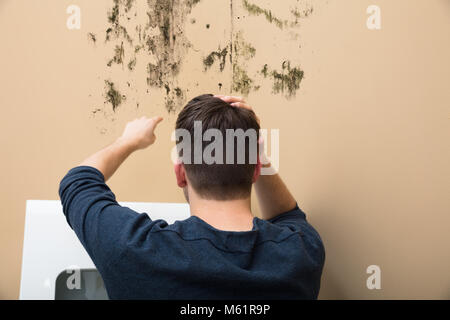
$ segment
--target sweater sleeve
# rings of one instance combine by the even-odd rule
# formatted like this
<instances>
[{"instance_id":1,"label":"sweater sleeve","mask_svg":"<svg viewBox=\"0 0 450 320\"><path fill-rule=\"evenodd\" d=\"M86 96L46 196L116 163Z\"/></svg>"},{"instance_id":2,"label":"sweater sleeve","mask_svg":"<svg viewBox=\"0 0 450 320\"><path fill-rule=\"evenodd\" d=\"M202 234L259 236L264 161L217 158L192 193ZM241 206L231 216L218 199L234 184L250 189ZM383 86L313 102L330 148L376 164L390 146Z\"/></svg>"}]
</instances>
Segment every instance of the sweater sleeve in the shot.
<instances>
[{"instance_id":1,"label":"sweater sleeve","mask_svg":"<svg viewBox=\"0 0 450 320\"><path fill-rule=\"evenodd\" d=\"M139 231L144 231L146 225L152 223L147 214L140 214L128 208L119 205L113 193L105 183L103 174L95 168L86 166L80 166L70 170L60 183L59 192L64 214L69 224L96 265L110 263L118 257L124 249L131 235L135 234Z\"/></svg>"},{"instance_id":2,"label":"sweater sleeve","mask_svg":"<svg viewBox=\"0 0 450 320\"><path fill-rule=\"evenodd\" d=\"M286 227L294 231L300 231L302 235L304 245L308 253L313 260L322 268L324 264L325 260L325 250L323 242L319 234L313 226L307 221L305 213L299 208L298 204L296 204L295 208L287 212L283 213L276 217L269 220L268 221L280 227Z\"/></svg>"}]
</instances>

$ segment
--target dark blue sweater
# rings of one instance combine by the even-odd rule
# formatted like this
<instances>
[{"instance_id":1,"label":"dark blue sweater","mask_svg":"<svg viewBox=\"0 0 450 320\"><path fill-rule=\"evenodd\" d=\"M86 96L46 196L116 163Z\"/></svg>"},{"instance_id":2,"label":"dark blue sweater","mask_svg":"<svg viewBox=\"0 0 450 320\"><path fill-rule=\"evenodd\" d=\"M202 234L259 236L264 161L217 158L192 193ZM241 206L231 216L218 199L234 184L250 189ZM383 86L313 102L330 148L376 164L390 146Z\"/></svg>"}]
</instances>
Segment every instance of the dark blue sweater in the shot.
<instances>
[{"instance_id":1,"label":"dark blue sweater","mask_svg":"<svg viewBox=\"0 0 450 320\"><path fill-rule=\"evenodd\" d=\"M267 221L254 217L252 230L243 232L219 231L195 215L170 225L163 220L151 220L147 214L140 214L117 203L114 194L105 183L102 173L95 168L83 166L71 169L61 182L59 192L65 216L99 271L111 299L316 299L319 292L321 275L325 257L324 248L319 235L306 220L305 215L298 207Z\"/></svg>"}]
</instances>

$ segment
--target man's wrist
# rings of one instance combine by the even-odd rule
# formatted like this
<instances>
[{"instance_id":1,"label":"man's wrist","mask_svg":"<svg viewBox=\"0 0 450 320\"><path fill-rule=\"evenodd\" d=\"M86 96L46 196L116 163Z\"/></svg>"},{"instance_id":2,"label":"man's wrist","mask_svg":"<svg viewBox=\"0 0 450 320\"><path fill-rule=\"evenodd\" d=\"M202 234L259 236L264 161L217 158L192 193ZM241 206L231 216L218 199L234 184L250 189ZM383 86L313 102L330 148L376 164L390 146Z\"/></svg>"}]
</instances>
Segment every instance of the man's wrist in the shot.
<instances>
[{"instance_id":1,"label":"man's wrist","mask_svg":"<svg viewBox=\"0 0 450 320\"><path fill-rule=\"evenodd\" d=\"M123 138L121 135L114 143L115 145L121 148L128 153L132 154L131 153L138 150L138 143L129 139Z\"/></svg>"}]
</instances>

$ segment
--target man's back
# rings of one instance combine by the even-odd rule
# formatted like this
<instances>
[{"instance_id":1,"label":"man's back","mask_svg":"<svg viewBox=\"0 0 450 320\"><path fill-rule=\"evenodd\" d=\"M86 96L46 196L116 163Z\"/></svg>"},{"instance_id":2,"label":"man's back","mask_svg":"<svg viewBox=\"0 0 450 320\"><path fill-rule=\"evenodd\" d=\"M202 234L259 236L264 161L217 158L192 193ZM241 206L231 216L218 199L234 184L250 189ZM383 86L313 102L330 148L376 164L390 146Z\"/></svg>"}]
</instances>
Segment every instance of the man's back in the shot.
<instances>
[{"instance_id":1,"label":"man's back","mask_svg":"<svg viewBox=\"0 0 450 320\"><path fill-rule=\"evenodd\" d=\"M148 219L142 222L142 233L138 230L132 241L125 245L119 260L111 265L106 263L101 270L107 288L111 298L116 299L301 299L314 299L318 296L323 260L323 249L318 236L309 224L304 221L303 214L297 210L289 214L292 224L288 227L275 224L255 218L253 231L237 232L222 231L215 229L202 220L194 216L170 225L161 220L152 222Z\"/></svg>"},{"instance_id":2,"label":"man's back","mask_svg":"<svg viewBox=\"0 0 450 320\"><path fill-rule=\"evenodd\" d=\"M103 278L110 299L317 299L324 260L324 249L319 235L306 220L303 212L297 207L292 211L284 213L269 221L254 218L252 231L235 232L218 230L196 216L169 225L163 220L152 221L147 214L140 214L118 204L99 171L88 167L79 167L70 171L61 183L60 193L66 217L94 262Z\"/></svg>"}]
</instances>

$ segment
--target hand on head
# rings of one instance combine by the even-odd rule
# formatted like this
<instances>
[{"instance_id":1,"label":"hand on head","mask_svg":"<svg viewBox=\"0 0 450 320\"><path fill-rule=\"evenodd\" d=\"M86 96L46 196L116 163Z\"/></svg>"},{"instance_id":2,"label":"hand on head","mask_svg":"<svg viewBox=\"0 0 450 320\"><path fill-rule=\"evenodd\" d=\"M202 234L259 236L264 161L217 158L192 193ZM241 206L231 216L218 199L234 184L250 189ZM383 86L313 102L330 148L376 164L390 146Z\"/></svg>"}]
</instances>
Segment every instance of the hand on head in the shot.
<instances>
[{"instance_id":1,"label":"hand on head","mask_svg":"<svg viewBox=\"0 0 450 320\"><path fill-rule=\"evenodd\" d=\"M243 108L254 111L250 105L246 103L246 102L242 97L236 96L216 95L213 96L219 98L228 103L233 107L238 107ZM258 117L256 117L259 125L260 123L260 121Z\"/></svg>"},{"instance_id":2,"label":"hand on head","mask_svg":"<svg viewBox=\"0 0 450 320\"><path fill-rule=\"evenodd\" d=\"M246 103L246 102L242 97L236 96L216 95L213 96L219 98L228 103L233 107L238 107L243 108L254 111L250 105ZM264 152L264 140L262 135L260 135L258 142L259 146L260 154ZM261 125L260 123L260 119L255 114L258 124Z\"/></svg>"}]
</instances>

